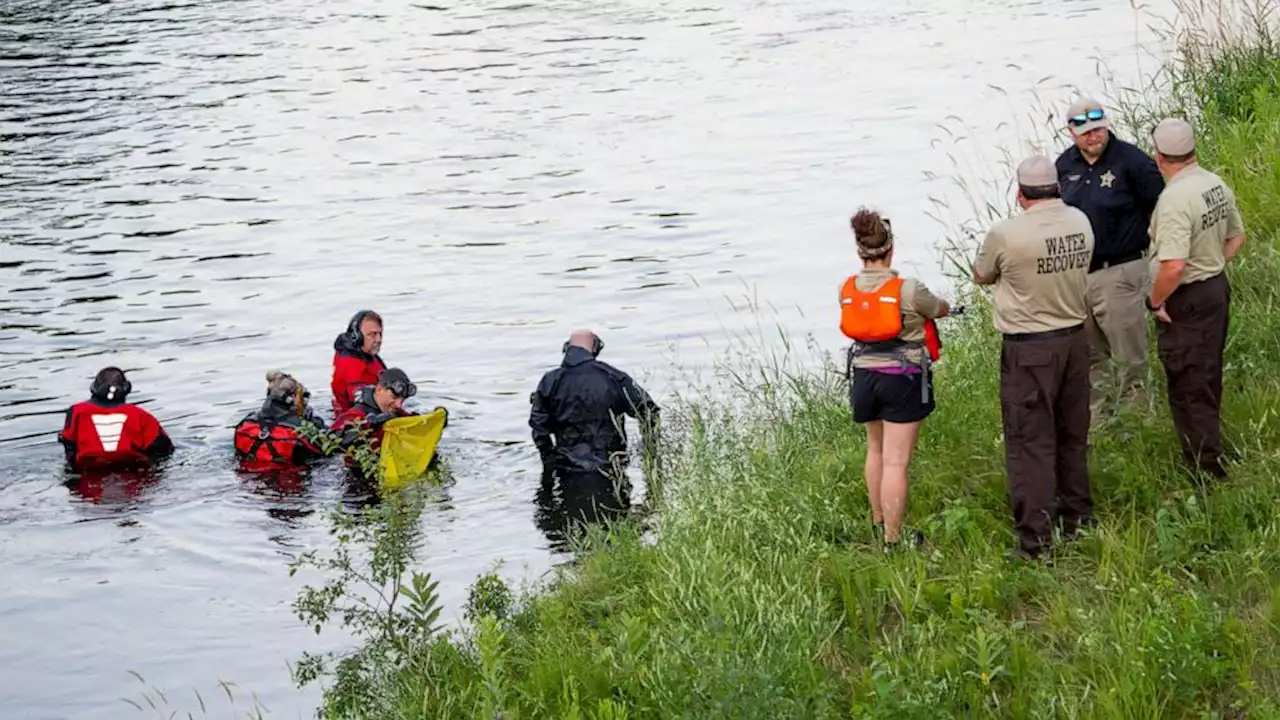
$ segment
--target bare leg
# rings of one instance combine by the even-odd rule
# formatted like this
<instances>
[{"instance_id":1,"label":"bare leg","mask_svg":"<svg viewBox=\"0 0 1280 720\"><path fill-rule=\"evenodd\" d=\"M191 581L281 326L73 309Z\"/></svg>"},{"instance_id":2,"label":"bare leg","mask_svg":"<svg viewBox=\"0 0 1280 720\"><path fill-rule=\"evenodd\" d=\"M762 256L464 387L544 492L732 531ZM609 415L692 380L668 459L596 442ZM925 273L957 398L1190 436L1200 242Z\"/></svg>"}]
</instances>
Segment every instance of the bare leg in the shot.
<instances>
[{"instance_id":1,"label":"bare leg","mask_svg":"<svg viewBox=\"0 0 1280 720\"><path fill-rule=\"evenodd\" d=\"M872 512L874 523L879 524L884 523L884 517L881 501L881 487L883 471L882 450L884 435L884 421L876 420L866 423L867 435L867 450L864 470L869 502Z\"/></svg>"},{"instance_id":2,"label":"bare leg","mask_svg":"<svg viewBox=\"0 0 1280 720\"><path fill-rule=\"evenodd\" d=\"M880 497L885 523L885 541L889 543L898 542L908 499L908 485L907 478L910 461L918 436L921 422L895 423L885 422L883 430L882 473L880 488Z\"/></svg>"}]
</instances>

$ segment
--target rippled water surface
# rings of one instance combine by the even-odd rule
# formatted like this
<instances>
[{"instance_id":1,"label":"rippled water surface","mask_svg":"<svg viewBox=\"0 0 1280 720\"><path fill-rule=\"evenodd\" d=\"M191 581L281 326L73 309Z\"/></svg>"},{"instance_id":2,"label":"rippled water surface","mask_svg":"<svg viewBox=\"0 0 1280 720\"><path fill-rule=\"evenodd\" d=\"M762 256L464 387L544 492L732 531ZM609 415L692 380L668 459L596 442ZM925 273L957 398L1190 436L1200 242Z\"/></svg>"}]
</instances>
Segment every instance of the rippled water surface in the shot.
<instances>
[{"instance_id":1,"label":"rippled water surface","mask_svg":"<svg viewBox=\"0 0 1280 720\"><path fill-rule=\"evenodd\" d=\"M449 406L453 417L444 446L458 477L428 514L422 565L437 577L451 618L476 574L503 558L509 579L534 578L561 560L538 523L536 456L528 440L527 395L573 325L595 326L608 344L605 355L663 397L681 376L725 351L726 333L755 321L740 309L748 297L777 309L764 319L836 348L833 295L854 264L846 217L862 202L886 209L899 235L898 265L946 291L933 250L943 228L925 216L948 162L932 143L946 119L993 131L974 140L988 146L1012 137L996 125L1032 101L1032 85L1094 84L1098 56L1132 72L1140 30L1126 2L1078 1L867 0L444 2L12 0L0 4L0 551L4 580L0 602L0 717L103 718L140 715L119 698L138 697L134 669L190 710L195 688L211 699L221 678L256 692L275 716L307 716L317 693L293 689L285 663L345 641L333 632L317 637L296 622L289 605L301 584L285 572L293 553L327 543L320 510L344 495L339 473L321 468L304 487L266 487L234 472L229 428L261 399L267 369L297 374L325 405L333 339L356 309L374 307L387 319L383 356L419 382L419 404ZM165 422L180 450L157 482L146 486L66 487L54 434L69 403L85 398L92 374L108 363L128 368L139 399Z\"/></svg>"}]
</instances>

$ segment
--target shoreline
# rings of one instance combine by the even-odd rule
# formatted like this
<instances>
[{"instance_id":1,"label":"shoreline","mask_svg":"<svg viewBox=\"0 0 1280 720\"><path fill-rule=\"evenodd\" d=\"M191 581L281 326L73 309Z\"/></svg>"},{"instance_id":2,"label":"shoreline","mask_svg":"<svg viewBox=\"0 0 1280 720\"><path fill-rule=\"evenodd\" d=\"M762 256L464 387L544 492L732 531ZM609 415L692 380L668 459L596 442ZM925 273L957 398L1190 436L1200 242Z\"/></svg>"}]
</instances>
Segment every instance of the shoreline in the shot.
<instances>
[{"instance_id":1,"label":"shoreline","mask_svg":"<svg viewBox=\"0 0 1280 720\"><path fill-rule=\"evenodd\" d=\"M1280 50L1267 25L1204 47L1184 45L1168 67L1169 89L1122 108L1132 128L1179 107L1196 122L1202 162L1235 188L1251 241L1227 272L1234 289L1223 416L1224 435L1235 458L1231 483L1198 490L1182 472L1153 345L1150 406L1126 409L1093 440L1090 463L1099 526L1061 551L1051 568L1011 562L1013 536L1005 487L997 385L998 344L984 292L969 287L956 296L968 311L945 331L944 361L936 370L938 410L926 421L913 465L906 525L924 530L926 546L893 556L877 553L861 479L862 437L850 420L837 358L777 356L713 370L728 393L681 399L664 421L675 426L659 497L660 539L655 543L632 525L592 534L581 557L544 586L518 595L491 574L472 587L469 630L442 632L427 622L397 647L382 635L358 635L358 660L325 689L325 711L336 717L936 717L940 716L1091 717L1175 716L1280 717L1280 525L1271 509L1280 503L1279 341L1268 331L1280 276L1280 208L1273 207L1280 177L1272 168L1280 152ZM958 242L950 261L967 261Z\"/></svg>"}]
</instances>

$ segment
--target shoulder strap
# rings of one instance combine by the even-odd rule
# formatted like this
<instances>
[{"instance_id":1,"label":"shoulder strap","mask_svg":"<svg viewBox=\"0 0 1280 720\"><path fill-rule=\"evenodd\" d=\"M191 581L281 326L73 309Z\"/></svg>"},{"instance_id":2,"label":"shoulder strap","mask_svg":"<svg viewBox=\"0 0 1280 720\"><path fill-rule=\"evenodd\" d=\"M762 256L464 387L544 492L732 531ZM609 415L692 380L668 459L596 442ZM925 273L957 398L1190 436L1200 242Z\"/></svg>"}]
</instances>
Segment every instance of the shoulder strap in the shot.
<instances>
[{"instance_id":1,"label":"shoulder strap","mask_svg":"<svg viewBox=\"0 0 1280 720\"><path fill-rule=\"evenodd\" d=\"M848 277L842 286L841 291L841 295L842 299L849 298L857 294L869 293L892 292L901 295L901 287L905 281L901 276L894 276L890 278L881 285L866 291L861 291L857 289L856 282L858 276L855 274Z\"/></svg>"},{"instance_id":2,"label":"shoulder strap","mask_svg":"<svg viewBox=\"0 0 1280 720\"><path fill-rule=\"evenodd\" d=\"M849 275L842 284L840 294L842 298L847 298L856 292L856 275Z\"/></svg>"},{"instance_id":3,"label":"shoulder strap","mask_svg":"<svg viewBox=\"0 0 1280 720\"><path fill-rule=\"evenodd\" d=\"M893 276L876 290L876 292L892 292L899 297L901 307L901 299L903 287L906 280L900 276Z\"/></svg>"},{"instance_id":4,"label":"shoulder strap","mask_svg":"<svg viewBox=\"0 0 1280 720\"><path fill-rule=\"evenodd\" d=\"M253 443L244 455L249 458L255 458L259 449L265 443L269 453L277 462L285 460L275 447L271 437L272 433L277 427L281 427L281 424L261 416L261 413L255 412L248 415L241 421L251 420L258 425L258 431L253 437Z\"/></svg>"},{"instance_id":5,"label":"shoulder strap","mask_svg":"<svg viewBox=\"0 0 1280 720\"><path fill-rule=\"evenodd\" d=\"M905 279L895 275L886 281L871 290L858 290L858 275L849 275L840 288L840 300L849 300L856 295L870 295L870 293L887 292L892 292L901 297L902 293L902 285Z\"/></svg>"}]
</instances>

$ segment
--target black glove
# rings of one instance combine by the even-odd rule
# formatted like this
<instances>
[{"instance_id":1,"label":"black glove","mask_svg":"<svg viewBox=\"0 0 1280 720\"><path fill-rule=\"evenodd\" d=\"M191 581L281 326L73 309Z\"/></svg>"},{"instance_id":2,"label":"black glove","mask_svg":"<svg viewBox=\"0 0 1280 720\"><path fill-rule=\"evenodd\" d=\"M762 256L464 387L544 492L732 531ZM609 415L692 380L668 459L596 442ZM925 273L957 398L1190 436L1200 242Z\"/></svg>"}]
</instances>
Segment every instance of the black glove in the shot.
<instances>
[{"instance_id":1,"label":"black glove","mask_svg":"<svg viewBox=\"0 0 1280 720\"><path fill-rule=\"evenodd\" d=\"M539 454L543 477L546 478L553 472L555 463L555 453L554 448L539 448Z\"/></svg>"},{"instance_id":2,"label":"black glove","mask_svg":"<svg viewBox=\"0 0 1280 720\"><path fill-rule=\"evenodd\" d=\"M397 416L393 414L385 412L378 412L376 413L371 413L365 416L365 423L367 427L376 428Z\"/></svg>"}]
</instances>

